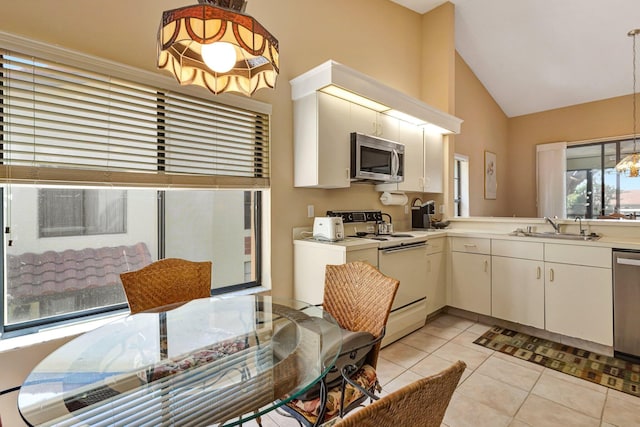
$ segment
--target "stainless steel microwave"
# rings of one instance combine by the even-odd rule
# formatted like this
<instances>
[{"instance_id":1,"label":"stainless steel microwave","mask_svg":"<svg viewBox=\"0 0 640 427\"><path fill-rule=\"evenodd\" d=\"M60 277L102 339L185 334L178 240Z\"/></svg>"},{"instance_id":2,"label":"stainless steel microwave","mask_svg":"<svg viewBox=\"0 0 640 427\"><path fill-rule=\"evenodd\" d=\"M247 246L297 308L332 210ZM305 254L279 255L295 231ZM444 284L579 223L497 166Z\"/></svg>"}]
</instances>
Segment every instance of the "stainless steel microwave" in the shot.
<instances>
[{"instance_id":1,"label":"stainless steel microwave","mask_svg":"<svg viewBox=\"0 0 640 427\"><path fill-rule=\"evenodd\" d=\"M352 181L369 181L379 183L383 182L388 183L396 183L404 181L404 164L405 148L404 144L364 134L354 132L350 134L351 140L351 177Z\"/></svg>"}]
</instances>

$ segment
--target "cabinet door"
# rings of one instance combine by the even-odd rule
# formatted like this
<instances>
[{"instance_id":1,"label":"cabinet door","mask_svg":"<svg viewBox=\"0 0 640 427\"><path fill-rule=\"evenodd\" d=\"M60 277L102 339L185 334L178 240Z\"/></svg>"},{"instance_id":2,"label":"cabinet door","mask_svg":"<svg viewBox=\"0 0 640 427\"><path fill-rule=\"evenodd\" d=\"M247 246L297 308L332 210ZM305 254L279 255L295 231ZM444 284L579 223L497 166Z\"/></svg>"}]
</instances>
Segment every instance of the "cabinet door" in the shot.
<instances>
[{"instance_id":1,"label":"cabinet door","mask_svg":"<svg viewBox=\"0 0 640 427\"><path fill-rule=\"evenodd\" d=\"M404 181L400 183L394 183L376 184L376 191L397 191L420 192L424 191L423 185L424 183L424 154L423 133L422 128L400 120L399 123L399 129L398 142L402 143L405 147L404 162Z\"/></svg>"},{"instance_id":2,"label":"cabinet door","mask_svg":"<svg viewBox=\"0 0 640 427\"><path fill-rule=\"evenodd\" d=\"M446 305L446 279L445 275L446 269L446 259L443 252L427 255L427 277L426 281L427 287L427 315L435 312Z\"/></svg>"},{"instance_id":3,"label":"cabinet door","mask_svg":"<svg viewBox=\"0 0 640 427\"><path fill-rule=\"evenodd\" d=\"M444 152L444 147L443 136L440 134L424 131L424 145L425 149L424 164L424 192L437 193L443 193L443 174Z\"/></svg>"},{"instance_id":4,"label":"cabinet door","mask_svg":"<svg viewBox=\"0 0 640 427\"><path fill-rule=\"evenodd\" d=\"M492 256L492 316L522 324L544 329L545 325L544 289L544 277L543 273L544 263L540 261Z\"/></svg>"},{"instance_id":5,"label":"cabinet door","mask_svg":"<svg viewBox=\"0 0 640 427\"><path fill-rule=\"evenodd\" d=\"M546 278L545 289L545 314L546 330L599 343L609 346L613 345L613 306L611 269L554 263L545 263L545 274Z\"/></svg>"},{"instance_id":6,"label":"cabinet door","mask_svg":"<svg viewBox=\"0 0 640 427\"><path fill-rule=\"evenodd\" d=\"M387 115L383 113L377 113L376 118L376 135L382 138L394 141L399 141L399 126L400 120L394 117Z\"/></svg>"},{"instance_id":7,"label":"cabinet door","mask_svg":"<svg viewBox=\"0 0 640 427\"><path fill-rule=\"evenodd\" d=\"M344 100L318 91L318 145L317 149L318 163L318 186L325 188L345 188L350 186L350 126L347 118L349 113L350 103ZM297 165L297 167L305 167L305 165Z\"/></svg>"},{"instance_id":8,"label":"cabinet door","mask_svg":"<svg viewBox=\"0 0 640 427\"><path fill-rule=\"evenodd\" d=\"M350 110L350 123L352 131L375 136L394 141L398 141L399 135L399 119L362 106L357 104L351 103Z\"/></svg>"},{"instance_id":9,"label":"cabinet door","mask_svg":"<svg viewBox=\"0 0 640 427\"><path fill-rule=\"evenodd\" d=\"M377 126L377 112L375 111L357 104L350 103L350 112L348 116L351 129L351 132L356 132L364 134L377 136L378 131ZM344 120L343 116L342 120Z\"/></svg>"},{"instance_id":10,"label":"cabinet door","mask_svg":"<svg viewBox=\"0 0 640 427\"><path fill-rule=\"evenodd\" d=\"M450 298L452 306L477 313L491 315L491 259L489 255L458 252L452 252L451 257L451 290Z\"/></svg>"},{"instance_id":11,"label":"cabinet door","mask_svg":"<svg viewBox=\"0 0 640 427\"><path fill-rule=\"evenodd\" d=\"M398 190L414 192L420 192L424 191L423 187L424 181L424 149L422 128L400 120L399 137L399 141L405 145L404 168L404 181L398 184Z\"/></svg>"}]
</instances>

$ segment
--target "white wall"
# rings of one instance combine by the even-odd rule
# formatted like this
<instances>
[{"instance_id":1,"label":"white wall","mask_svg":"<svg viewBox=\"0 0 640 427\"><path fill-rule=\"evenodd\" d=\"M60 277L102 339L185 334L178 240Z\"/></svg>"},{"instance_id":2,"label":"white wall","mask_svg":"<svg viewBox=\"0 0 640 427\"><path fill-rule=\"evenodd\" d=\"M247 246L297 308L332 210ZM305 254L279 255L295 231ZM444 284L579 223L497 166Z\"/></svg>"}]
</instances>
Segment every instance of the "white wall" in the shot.
<instances>
[{"instance_id":1,"label":"white wall","mask_svg":"<svg viewBox=\"0 0 640 427\"><path fill-rule=\"evenodd\" d=\"M213 287L244 282L244 261L250 261L251 257L244 255L244 236L249 235L250 230L244 231L244 197L242 191L177 191L166 191L166 244L165 253L166 257L181 257L196 261L213 261L212 283ZM211 236L203 240L202 236Z\"/></svg>"},{"instance_id":2,"label":"white wall","mask_svg":"<svg viewBox=\"0 0 640 427\"><path fill-rule=\"evenodd\" d=\"M49 250L60 251L71 249L95 248L134 244L138 242L145 242L151 254L152 259L156 259L157 253L157 235L156 192L152 190L127 190L127 232L123 234L112 234L85 236L75 236L48 238L38 238L38 196L36 187L12 185L4 190L10 199L5 210L5 223L12 229L8 237L13 241L13 245L7 248L8 254L19 254L27 252L41 253Z\"/></svg>"}]
</instances>

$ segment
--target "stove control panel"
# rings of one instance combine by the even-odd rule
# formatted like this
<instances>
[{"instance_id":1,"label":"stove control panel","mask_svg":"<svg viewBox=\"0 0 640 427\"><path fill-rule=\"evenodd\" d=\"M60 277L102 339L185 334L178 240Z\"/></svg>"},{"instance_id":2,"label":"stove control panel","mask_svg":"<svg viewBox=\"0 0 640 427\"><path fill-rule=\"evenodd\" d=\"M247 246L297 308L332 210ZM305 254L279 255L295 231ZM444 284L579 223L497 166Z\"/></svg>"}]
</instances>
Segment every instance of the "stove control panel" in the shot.
<instances>
[{"instance_id":1,"label":"stove control panel","mask_svg":"<svg viewBox=\"0 0 640 427\"><path fill-rule=\"evenodd\" d=\"M364 222L382 222L382 215L381 211L366 210L364 211L327 211L326 215L329 217L342 217L343 223Z\"/></svg>"}]
</instances>

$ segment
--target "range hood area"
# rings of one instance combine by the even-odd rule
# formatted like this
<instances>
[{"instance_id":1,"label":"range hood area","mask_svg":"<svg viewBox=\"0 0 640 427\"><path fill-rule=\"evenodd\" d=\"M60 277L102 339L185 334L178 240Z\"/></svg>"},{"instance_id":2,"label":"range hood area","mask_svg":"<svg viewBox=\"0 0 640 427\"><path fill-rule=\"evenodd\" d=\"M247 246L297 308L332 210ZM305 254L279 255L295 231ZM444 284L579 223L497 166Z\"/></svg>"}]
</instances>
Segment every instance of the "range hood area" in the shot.
<instances>
[{"instance_id":1,"label":"range hood area","mask_svg":"<svg viewBox=\"0 0 640 427\"><path fill-rule=\"evenodd\" d=\"M367 75L332 60L329 60L290 81L292 89L292 100L296 101L316 91L323 91L349 100L375 110L421 126L433 127L443 134L459 134L462 120L383 84Z\"/></svg>"}]
</instances>

